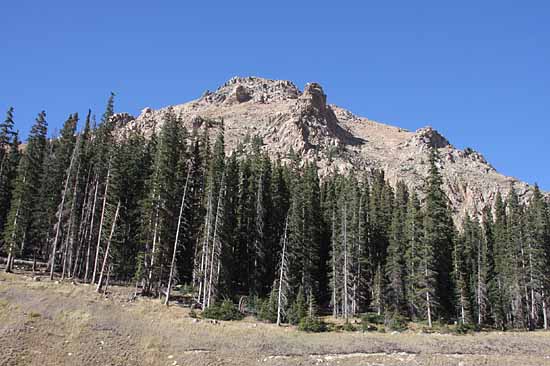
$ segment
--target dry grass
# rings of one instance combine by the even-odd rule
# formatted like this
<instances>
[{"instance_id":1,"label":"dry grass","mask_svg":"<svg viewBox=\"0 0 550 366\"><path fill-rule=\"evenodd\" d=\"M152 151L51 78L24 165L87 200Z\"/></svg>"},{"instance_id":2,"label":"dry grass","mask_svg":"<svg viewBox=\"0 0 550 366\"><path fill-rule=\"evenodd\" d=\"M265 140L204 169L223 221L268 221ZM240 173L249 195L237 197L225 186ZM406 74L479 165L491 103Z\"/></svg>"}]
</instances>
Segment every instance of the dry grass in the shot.
<instances>
[{"instance_id":1,"label":"dry grass","mask_svg":"<svg viewBox=\"0 0 550 366\"><path fill-rule=\"evenodd\" d=\"M73 365L77 364L144 365L306 365L443 365L550 365L550 334L544 332L526 333L482 333L466 336L454 336L441 334L336 332L332 333L308 334L297 331L294 327L282 327L261 323L250 317L238 322L221 322L217 324L190 318L189 310L175 306L165 307L157 299L139 299L133 303L125 300L132 289L115 286L107 298L94 292L90 285L51 282L45 279L37 283L27 276L0 274L0 343L5 352L0 352L0 365Z\"/></svg>"}]
</instances>

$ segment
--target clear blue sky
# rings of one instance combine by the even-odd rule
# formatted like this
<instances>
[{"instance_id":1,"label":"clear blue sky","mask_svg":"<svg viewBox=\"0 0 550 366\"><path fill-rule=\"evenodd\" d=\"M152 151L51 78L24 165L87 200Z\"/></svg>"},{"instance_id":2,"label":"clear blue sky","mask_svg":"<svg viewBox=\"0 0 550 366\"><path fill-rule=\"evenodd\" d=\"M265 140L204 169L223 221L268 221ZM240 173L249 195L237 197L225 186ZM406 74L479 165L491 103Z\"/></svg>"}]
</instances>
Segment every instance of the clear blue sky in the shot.
<instances>
[{"instance_id":1,"label":"clear blue sky","mask_svg":"<svg viewBox=\"0 0 550 366\"><path fill-rule=\"evenodd\" d=\"M45 108L52 131L58 128L69 113L78 111L82 116L90 106L100 117L109 91L117 92L116 110L137 114L145 105L155 108L196 98L206 89L214 89L234 75L250 75L293 80L300 88L308 81L321 82L330 102L343 106L360 115L413 130L429 124L442 132L457 148L469 146L483 153L498 170L550 190L550 173L548 162L550 154L550 1L270 1L157 1L123 0L67 1L19 0L0 2L0 114L13 104L18 126L25 136L37 112Z\"/></svg>"}]
</instances>

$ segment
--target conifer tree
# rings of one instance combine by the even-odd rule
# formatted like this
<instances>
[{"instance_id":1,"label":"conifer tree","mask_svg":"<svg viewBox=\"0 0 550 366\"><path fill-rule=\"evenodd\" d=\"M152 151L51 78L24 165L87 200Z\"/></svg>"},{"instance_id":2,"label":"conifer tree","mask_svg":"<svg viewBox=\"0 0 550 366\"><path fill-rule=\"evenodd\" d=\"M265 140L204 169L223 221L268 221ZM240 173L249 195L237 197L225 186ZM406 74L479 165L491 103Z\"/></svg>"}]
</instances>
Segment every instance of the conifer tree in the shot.
<instances>
[{"instance_id":1,"label":"conifer tree","mask_svg":"<svg viewBox=\"0 0 550 366\"><path fill-rule=\"evenodd\" d=\"M46 115L43 110L38 116L35 123L31 129L28 140L26 150L21 159L19 165L7 222L7 226L4 232L4 243L7 248L8 256L7 264L5 270L11 272L14 257L27 240L32 243L36 243L41 239L35 236L37 233L30 230L32 218L37 212L41 197L39 196L42 173L43 162L47 143L46 138L47 128Z\"/></svg>"},{"instance_id":2,"label":"conifer tree","mask_svg":"<svg viewBox=\"0 0 550 366\"><path fill-rule=\"evenodd\" d=\"M438 167L438 152L433 148L430 155L430 165L429 174L426 184L426 198L424 220L423 248L421 248L422 268L424 275L420 289L424 294L425 298L424 311L431 327L434 316L448 317L452 316L453 291L451 282L452 262L452 241L453 229L452 222L449 212L447 199L442 187L443 183Z\"/></svg>"},{"instance_id":3,"label":"conifer tree","mask_svg":"<svg viewBox=\"0 0 550 366\"><path fill-rule=\"evenodd\" d=\"M482 236L484 253L482 253L481 257L484 261L483 262L484 268L482 272L485 280L482 284L484 287L486 307L485 315L483 313L484 322L488 324L494 324L497 317L495 317L495 306L499 301L497 293L497 282L495 268L495 244L494 221L491 206L486 206L483 211L482 224Z\"/></svg>"},{"instance_id":4,"label":"conifer tree","mask_svg":"<svg viewBox=\"0 0 550 366\"><path fill-rule=\"evenodd\" d=\"M387 307L390 312L402 315L407 315L406 310L406 300L407 296L406 292L407 286L405 254L406 252L405 222L408 200L408 190L404 183L398 181L397 185L389 237L388 256L386 260L386 264L385 273L388 284L386 298Z\"/></svg>"},{"instance_id":5,"label":"conifer tree","mask_svg":"<svg viewBox=\"0 0 550 366\"><path fill-rule=\"evenodd\" d=\"M418 287L422 284L424 273L422 270L422 250L423 221L422 212L417 194L413 191L408 202L405 223L405 233L406 247L405 252L407 287L406 291L408 312L412 319L419 319L422 315L422 305L424 302Z\"/></svg>"},{"instance_id":6,"label":"conifer tree","mask_svg":"<svg viewBox=\"0 0 550 366\"><path fill-rule=\"evenodd\" d=\"M530 313L529 317L530 321L529 328L534 329L541 324L546 329L548 328L547 311L547 298L550 262L548 258L549 248L549 232L547 204L544 200L539 188L535 186L533 197L529 206L526 211L526 225L525 246L527 265L527 286L529 290L529 305Z\"/></svg>"},{"instance_id":7,"label":"conifer tree","mask_svg":"<svg viewBox=\"0 0 550 366\"><path fill-rule=\"evenodd\" d=\"M56 145L48 158L42 178L42 188L40 194L43 198L38 214L34 219L37 223L36 228L37 232L45 236L45 240L49 243L49 238L53 237L52 250L50 257L50 279L53 279L53 274L55 270L57 253L60 242L64 242L68 246L74 237L71 231L75 214L74 209L76 198L75 193L77 193L78 177L80 173L80 152L74 148L77 143L75 134L78 119L77 115L70 115L63 127L60 138L56 140ZM67 254L69 247L63 248L62 252Z\"/></svg>"},{"instance_id":8,"label":"conifer tree","mask_svg":"<svg viewBox=\"0 0 550 366\"><path fill-rule=\"evenodd\" d=\"M525 217L524 208L520 205L518 196L513 187L508 195L507 200L508 215L507 216L507 233L508 245L507 249L512 269L510 274L509 285L511 301L510 308L510 317L513 328L530 328L533 324L531 317L529 289L529 267L527 247L525 241Z\"/></svg>"},{"instance_id":9,"label":"conifer tree","mask_svg":"<svg viewBox=\"0 0 550 366\"><path fill-rule=\"evenodd\" d=\"M510 315L510 306L512 303L511 295L512 281L511 270L513 269L512 260L509 249L509 243L507 225L506 208L500 192L498 192L495 201L495 205L494 209L495 213L494 222L494 248L495 278L494 282L490 284L489 291L489 295L492 300L493 317L495 322L495 325L501 329L505 329L511 320Z\"/></svg>"},{"instance_id":10,"label":"conifer tree","mask_svg":"<svg viewBox=\"0 0 550 366\"><path fill-rule=\"evenodd\" d=\"M20 156L19 151L19 144L18 135L14 128L13 111L13 107L8 109L4 122L0 123L0 234L4 231L5 224L10 207L13 187ZM0 249L3 241L0 235Z\"/></svg>"}]
</instances>

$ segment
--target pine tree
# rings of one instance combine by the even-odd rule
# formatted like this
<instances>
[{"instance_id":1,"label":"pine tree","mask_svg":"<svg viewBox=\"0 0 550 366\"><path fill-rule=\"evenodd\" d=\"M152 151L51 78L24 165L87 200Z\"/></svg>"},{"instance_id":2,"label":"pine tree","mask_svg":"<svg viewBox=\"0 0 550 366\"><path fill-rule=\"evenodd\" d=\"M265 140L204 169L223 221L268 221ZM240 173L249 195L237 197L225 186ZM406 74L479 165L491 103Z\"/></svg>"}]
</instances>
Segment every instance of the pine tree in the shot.
<instances>
[{"instance_id":1,"label":"pine tree","mask_svg":"<svg viewBox=\"0 0 550 366\"><path fill-rule=\"evenodd\" d=\"M291 324L296 325L300 322L300 320L307 316L308 308L304 292L302 287L299 288L293 302L288 311L288 319Z\"/></svg>"},{"instance_id":2,"label":"pine tree","mask_svg":"<svg viewBox=\"0 0 550 366\"><path fill-rule=\"evenodd\" d=\"M173 247L177 230L181 199L183 192L188 169L187 131L181 127L181 121L170 108L163 117L164 122L160 134L159 140L154 159L153 165L150 169L152 175L148 182L143 182L147 192L143 195L144 215L147 230L142 234L146 241L147 287L148 292L153 288L158 292L167 281ZM177 246L181 248L184 240L179 236ZM175 273L175 277L179 280L179 273ZM186 216L184 220L185 225L188 220ZM180 264L180 259L176 258L177 263ZM185 252L179 251L178 256Z\"/></svg>"},{"instance_id":3,"label":"pine tree","mask_svg":"<svg viewBox=\"0 0 550 366\"><path fill-rule=\"evenodd\" d=\"M63 128L54 151L50 155L46 166L50 169L45 169L42 177L41 194L43 198L42 203L37 215L34 219L37 223L36 230L46 237L47 243L52 236L53 238L52 250L50 258L50 279L52 279L56 266L56 258L60 241L68 245L61 251L68 254L68 246L74 237L73 227L74 223L73 219L75 215L74 208L76 199L75 195L80 171L80 152L74 148L77 143L75 135L78 116L70 115ZM66 263L66 255L63 262Z\"/></svg>"},{"instance_id":4,"label":"pine tree","mask_svg":"<svg viewBox=\"0 0 550 366\"><path fill-rule=\"evenodd\" d=\"M384 296L386 292L386 285L384 269L387 256L387 250L389 243L389 232L391 223L393 200L393 189L389 186L385 180L385 176L383 171L373 171L372 174L370 188L369 213L369 234L368 251L370 274L369 272L371 295L371 305L374 307L378 314L382 314L384 309Z\"/></svg>"},{"instance_id":5,"label":"pine tree","mask_svg":"<svg viewBox=\"0 0 550 366\"><path fill-rule=\"evenodd\" d=\"M510 307L510 315L512 326L518 328L529 328L532 324L529 307L530 303L529 294L529 268L527 248L525 244L525 217L524 210L513 187L508 195L507 202L508 213L507 218L507 250L511 265L509 284L511 302Z\"/></svg>"},{"instance_id":6,"label":"pine tree","mask_svg":"<svg viewBox=\"0 0 550 366\"><path fill-rule=\"evenodd\" d=\"M484 275L485 279L484 283L486 300L486 310L484 316L486 324L494 324L496 319L500 317L495 315L495 305L499 303L497 281L495 269L495 244L494 221L491 207L487 206L483 211L482 224L482 231L484 252L481 257L484 259L484 268L482 272Z\"/></svg>"},{"instance_id":7,"label":"pine tree","mask_svg":"<svg viewBox=\"0 0 550 366\"><path fill-rule=\"evenodd\" d=\"M446 318L452 315L453 292L451 280L452 264L452 241L453 229L452 220L449 213L447 198L442 188L443 183L438 168L438 155L436 150L432 149L430 156L430 167L426 187L426 198L424 220L423 248L421 248L422 268L424 275L420 289L424 294L425 298L424 311L428 319L429 326L431 326L434 315Z\"/></svg>"},{"instance_id":8,"label":"pine tree","mask_svg":"<svg viewBox=\"0 0 550 366\"><path fill-rule=\"evenodd\" d=\"M508 236L506 210L505 204L499 191L495 200L495 205L494 209L495 213L494 224L494 246L495 282L491 284L489 289L492 306L495 325L501 329L505 329L509 322L511 321L509 308L512 303L510 288L512 288L511 279L511 269L513 268L510 254L508 248L509 241Z\"/></svg>"},{"instance_id":9,"label":"pine tree","mask_svg":"<svg viewBox=\"0 0 550 366\"><path fill-rule=\"evenodd\" d=\"M547 204L544 200L538 186L535 185L534 194L529 206L526 211L526 254L528 278L527 288L529 289L530 329L534 329L542 323L545 329L548 329L547 311L546 307L548 287L550 262L548 258L549 248L549 236L548 213Z\"/></svg>"},{"instance_id":10,"label":"pine tree","mask_svg":"<svg viewBox=\"0 0 550 366\"><path fill-rule=\"evenodd\" d=\"M9 107L4 122L0 123L0 234L4 231L8 213L10 208L13 187L16 176L18 163L20 158L18 134L14 129L13 113L14 109ZM0 249L3 241L0 236Z\"/></svg>"},{"instance_id":11,"label":"pine tree","mask_svg":"<svg viewBox=\"0 0 550 366\"><path fill-rule=\"evenodd\" d=\"M31 129L28 140L26 150L21 159L19 164L6 228L4 232L4 242L7 248L8 255L8 259L6 267L6 272L11 272L14 257L26 241L36 244L41 239L35 236L37 233L30 230L32 218L37 212L41 197L39 196L42 173L43 162L47 143L46 138L47 128L46 115L44 111L38 115L35 123Z\"/></svg>"},{"instance_id":12,"label":"pine tree","mask_svg":"<svg viewBox=\"0 0 550 366\"><path fill-rule=\"evenodd\" d=\"M408 201L405 223L405 233L406 247L405 252L407 287L406 291L408 312L412 319L417 319L421 317L422 313L421 309L424 299L418 288L423 284L424 272L422 269L422 258L423 236L423 218L419 200L414 191Z\"/></svg>"},{"instance_id":13,"label":"pine tree","mask_svg":"<svg viewBox=\"0 0 550 366\"><path fill-rule=\"evenodd\" d=\"M141 235L140 226L144 219L140 203L146 198L146 177L151 169L151 159L144 137L137 133L131 133L125 140L117 146L113 152L110 172L108 201L107 202L107 211L109 218L113 218L117 203L121 203L117 226L117 230L114 235L112 245L113 268L112 273L115 277L126 281L132 279L137 268L136 259L142 249L139 244ZM106 227L110 227L110 220L105 220Z\"/></svg>"},{"instance_id":14,"label":"pine tree","mask_svg":"<svg viewBox=\"0 0 550 366\"><path fill-rule=\"evenodd\" d=\"M473 297L471 291L471 269L471 262L473 254L470 239L470 233L472 226L470 218L468 214L464 219L462 224L463 232L455 239L455 246L453 254L453 272L455 284L457 310L459 322L465 324L472 322L472 311L471 304Z\"/></svg>"},{"instance_id":15,"label":"pine tree","mask_svg":"<svg viewBox=\"0 0 550 366\"><path fill-rule=\"evenodd\" d=\"M407 315L406 310L406 300L407 296L406 292L407 286L405 254L406 253L405 220L407 211L408 197L408 190L404 183L398 182L396 188L396 192L392 219L389 237L388 256L386 260L385 275L388 283L387 292L385 299L389 311L401 315Z\"/></svg>"}]
</instances>

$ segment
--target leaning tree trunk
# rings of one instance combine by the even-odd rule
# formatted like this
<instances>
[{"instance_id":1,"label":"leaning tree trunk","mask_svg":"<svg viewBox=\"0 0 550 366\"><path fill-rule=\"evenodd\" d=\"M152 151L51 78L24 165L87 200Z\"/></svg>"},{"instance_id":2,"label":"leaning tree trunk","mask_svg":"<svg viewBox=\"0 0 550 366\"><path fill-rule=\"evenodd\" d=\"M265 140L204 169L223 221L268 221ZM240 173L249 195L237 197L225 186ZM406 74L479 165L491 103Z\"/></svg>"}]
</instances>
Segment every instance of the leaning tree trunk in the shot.
<instances>
[{"instance_id":1,"label":"leaning tree trunk","mask_svg":"<svg viewBox=\"0 0 550 366\"><path fill-rule=\"evenodd\" d=\"M174 269L177 250L177 247L181 225L183 210L185 204L185 200L187 191L188 183L191 170L191 166L189 166L188 172L180 206L178 221L175 239L173 248L173 252L170 269L167 289L166 294L165 305L167 305L168 307L170 295L172 283Z\"/></svg>"},{"instance_id":2,"label":"leaning tree trunk","mask_svg":"<svg viewBox=\"0 0 550 366\"><path fill-rule=\"evenodd\" d=\"M112 226L110 234L104 256L103 261L102 267L100 273L98 283L96 288L96 292L100 292L105 269L108 259L110 247L115 230L118 216L120 208L120 201L119 201L116 208L115 215Z\"/></svg>"},{"instance_id":3,"label":"leaning tree trunk","mask_svg":"<svg viewBox=\"0 0 550 366\"><path fill-rule=\"evenodd\" d=\"M77 249L74 263L70 272L70 277L75 278L81 271L83 260L84 243L87 231L87 227L88 215L90 200L89 184L90 180L91 168L88 172L86 180L86 184L82 201L82 206L80 212L80 217L78 223L78 228L76 236L77 238Z\"/></svg>"},{"instance_id":4,"label":"leaning tree trunk","mask_svg":"<svg viewBox=\"0 0 550 366\"><path fill-rule=\"evenodd\" d=\"M58 242L59 238L61 225L63 217L63 211L68 188L72 170L77 153L79 144L80 134L77 140L76 146L73 150L63 189L62 193L62 197L60 205L58 220L52 251L50 274L50 280L53 280L57 247Z\"/></svg>"},{"instance_id":5,"label":"leaning tree trunk","mask_svg":"<svg viewBox=\"0 0 550 366\"><path fill-rule=\"evenodd\" d=\"M283 245L282 249L280 269L279 282L278 296L277 317L277 326L280 326L282 320L283 302L282 304L283 298L283 282L285 278L285 270L287 266L286 259L287 229L288 231L288 215L287 215L284 232L283 239Z\"/></svg>"},{"instance_id":6,"label":"leaning tree trunk","mask_svg":"<svg viewBox=\"0 0 550 366\"><path fill-rule=\"evenodd\" d=\"M102 211L100 220L100 224L99 228L98 237L95 256L94 266L91 283L95 283L95 281L98 265L99 257L99 253L101 246L101 240L102 232L104 221L106 205L108 192L109 183L110 175L110 166L107 175L106 184L103 199Z\"/></svg>"},{"instance_id":7,"label":"leaning tree trunk","mask_svg":"<svg viewBox=\"0 0 550 366\"><path fill-rule=\"evenodd\" d=\"M223 210L222 206L224 197L223 198L224 186L224 176L222 176L220 188L218 196L217 205L212 244L212 248L210 266L210 272L209 277L208 288L207 307L211 306L210 305L212 295L214 268L214 259L217 258L217 270L219 274L220 263L219 262L219 257L221 250L221 245L222 244L218 245L219 240L218 229L221 223L220 224L221 211ZM217 279L216 284L217 286Z\"/></svg>"},{"instance_id":8,"label":"leaning tree trunk","mask_svg":"<svg viewBox=\"0 0 550 366\"><path fill-rule=\"evenodd\" d=\"M84 282L88 282L88 278L90 266L90 259L92 243L93 231L95 212L97 200L99 183L98 179L96 174L95 182L94 197L91 212L89 212L90 219L90 223L85 240L86 240L87 246L86 260L85 267Z\"/></svg>"},{"instance_id":9,"label":"leaning tree trunk","mask_svg":"<svg viewBox=\"0 0 550 366\"><path fill-rule=\"evenodd\" d=\"M19 212L21 201L20 199L19 204L15 214L13 227L12 236L9 247L8 252L8 256L6 264L5 272L8 273L12 272L12 267L14 259L14 243L16 239L17 222L18 220Z\"/></svg>"}]
</instances>

